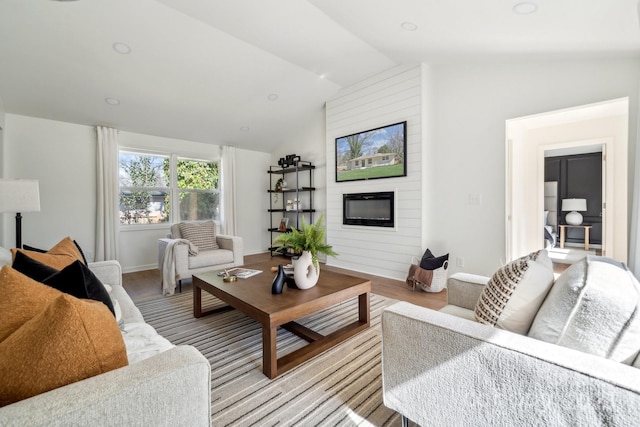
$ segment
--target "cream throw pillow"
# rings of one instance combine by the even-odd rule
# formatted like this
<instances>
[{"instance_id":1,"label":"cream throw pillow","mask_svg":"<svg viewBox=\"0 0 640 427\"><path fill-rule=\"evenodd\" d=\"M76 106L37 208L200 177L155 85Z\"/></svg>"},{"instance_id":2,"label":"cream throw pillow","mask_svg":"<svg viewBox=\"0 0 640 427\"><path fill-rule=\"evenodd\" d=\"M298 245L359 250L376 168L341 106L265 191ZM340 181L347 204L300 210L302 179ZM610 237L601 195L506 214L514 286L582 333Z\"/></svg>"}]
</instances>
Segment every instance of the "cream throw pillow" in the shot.
<instances>
[{"instance_id":1,"label":"cream throw pillow","mask_svg":"<svg viewBox=\"0 0 640 427\"><path fill-rule=\"evenodd\" d=\"M216 232L215 223L212 221L203 221L199 222L184 222L179 224L180 232L183 238L188 240L200 250L209 250L218 249L219 247L216 240Z\"/></svg>"},{"instance_id":2,"label":"cream throw pillow","mask_svg":"<svg viewBox=\"0 0 640 427\"><path fill-rule=\"evenodd\" d=\"M605 257L589 256L566 269L558 279L540 309L532 325L529 336L544 341L586 352L632 365L640 349L640 284L624 264Z\"/></svg>"},{"instance_id":3,"label":"cream throw pillow","mask_svg":"<svg viewBox=\"0 0 640 427\"><path fill-rule=\"evenodd\" d=\"M483 290L476 304L474 312L476 321L520 334L526 334L538 311L554 281L553 268L546 250L541 250L513 261L496 271Z\"/></svg>"}]
</instances>

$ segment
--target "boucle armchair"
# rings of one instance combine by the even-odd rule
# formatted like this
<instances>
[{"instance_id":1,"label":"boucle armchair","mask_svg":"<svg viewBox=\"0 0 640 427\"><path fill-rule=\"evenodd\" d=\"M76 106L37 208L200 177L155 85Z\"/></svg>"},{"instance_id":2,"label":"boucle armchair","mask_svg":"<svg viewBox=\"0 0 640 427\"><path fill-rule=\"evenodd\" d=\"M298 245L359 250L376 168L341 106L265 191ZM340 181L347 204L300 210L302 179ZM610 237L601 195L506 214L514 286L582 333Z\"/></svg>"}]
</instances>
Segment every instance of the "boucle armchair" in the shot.
<instances>
[{"instance_id":1,"label":"boucle armchair","mask_svg":"<svg viewBox=\"0 0 640 427\"><path fill-rule=\"evenodd\" d=\"M241 237L217 234L215 222L211 221L192 221L173 224L167 237L158 240L158 267L163 274L163 293L173 294L177 283L181 291L181 280L190 279L193 274L214 269L225 269L243 265L244 261L243 254L243 242ZM207 228L206 232L202 232L201 228Z\"/></svg>"},{"instance_id":2,"label":"boucle armchair","mask_svg":"<svg viewBox=\"0 0 640 427\"><path fill-rule=\"evenodd\" d=\"M640 415L640 360L633 364L627 356L625 363L573 348L562 339L556 344L533 338L544 325L537 315L527 336L476 322L474 312L478 301L489 281L488 277L457 273L448 280L448 306L439 312L404 302L397 303L384 310L382 317L383 342L382 357L384 405L402 414L404 426L411 420L423 426L568 425L574 426L597 425L618 426L637 425ZM563 289L570 289L592 303L601 288L585 275L581 279L585 286L565 286L568 279L557 279L538 312L548 316L548 310L562 311L552 303ZM626 280L622 271L619 277L612 277L610 270L601 269L605 274L598 275L599 263L584 261L582 267L573 268L568 276L580 277L580 268L594 272L598 280L606 280L612 294L616 292L619 280ZM569 336L583 307L575 306L564 330ZM631 308L632 314L623 328L637 329L637 308ZM606 341L608 337L600 338L600 333L594 333L590 341ZM617 322L613 316L607 316L602 322ZM625 337L613 339L617 348ZM626 289L637 290L636 282ZM638 303L637 295L632 305Z\"/></svg>"}]
</instances>

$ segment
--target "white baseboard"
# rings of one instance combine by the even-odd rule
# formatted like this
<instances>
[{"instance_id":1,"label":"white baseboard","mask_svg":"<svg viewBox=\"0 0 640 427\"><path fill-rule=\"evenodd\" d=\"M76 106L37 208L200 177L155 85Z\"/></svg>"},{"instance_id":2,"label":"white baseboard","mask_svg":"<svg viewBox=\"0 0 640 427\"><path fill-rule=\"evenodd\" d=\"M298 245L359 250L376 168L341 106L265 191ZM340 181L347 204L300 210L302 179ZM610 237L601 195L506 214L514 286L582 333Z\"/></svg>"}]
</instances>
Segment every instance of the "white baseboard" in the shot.
<instances>
[{"instance_id":1,"label":"white baseboard","mask_svg":"<svg viewBox=\"0 0 640 427\"><path fill-rule=\"evenodd\" d=\"M123 267L122 268L123 273L129 273L143 271L149 270L156 269L158 268L157 264L151 264L147 265Z\"/></svg>"}]
</instances>

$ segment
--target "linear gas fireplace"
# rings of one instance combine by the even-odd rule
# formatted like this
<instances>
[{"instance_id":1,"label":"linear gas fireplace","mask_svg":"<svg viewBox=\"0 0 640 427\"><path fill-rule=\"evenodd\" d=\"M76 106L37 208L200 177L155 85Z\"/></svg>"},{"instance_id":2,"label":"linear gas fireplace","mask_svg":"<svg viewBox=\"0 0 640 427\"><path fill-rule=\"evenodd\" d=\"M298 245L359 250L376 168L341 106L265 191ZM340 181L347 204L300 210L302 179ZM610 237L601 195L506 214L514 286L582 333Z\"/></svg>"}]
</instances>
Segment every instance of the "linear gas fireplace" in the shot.
<instances>
[{"instance_id":1,"label":"linear gas fireplace","mask_svg":"<svg viewBox=\"0 0 640 427\"><path fill-rule=\"evenodd\" d=\"M348 225L370 226L383 227L395 227L394 192L390 192L359 193L347 194L343 194L343 224Z\"/></svg>"}]
</instances>

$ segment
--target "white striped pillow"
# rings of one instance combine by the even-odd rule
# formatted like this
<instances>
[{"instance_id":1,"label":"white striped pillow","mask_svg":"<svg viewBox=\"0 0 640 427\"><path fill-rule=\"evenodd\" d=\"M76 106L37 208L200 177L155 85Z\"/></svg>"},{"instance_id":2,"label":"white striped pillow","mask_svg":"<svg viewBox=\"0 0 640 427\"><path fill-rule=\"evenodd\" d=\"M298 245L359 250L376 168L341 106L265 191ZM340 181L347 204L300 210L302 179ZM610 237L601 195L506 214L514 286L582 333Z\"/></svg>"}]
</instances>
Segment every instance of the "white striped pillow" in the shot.
<instances>
[{"instance_id":1,"label":"white striped pillow","mask_svg":"<svg viewBox=\"0 0 640 427\"><path fill-rule=\"evenodd\" d=\"M200 250L208 250L219 249L216 239L216 232L215 223L212 221L204 221L200 222L184 222L179 224L180 231L182 238L189 240L193 244Z\"/></svg>"},{"instance_id":2,"label":"white striped pillow","mask_svg":"<svg viewBox=\"0 0 640 427\"><path fill-rule=\"evenodd\" d=\"M496 271L483 290L476 304L474 312L476 321L513 332L521 334L527 333L554 280L552 264L545 250L541 250L513 261Z\"/></svg>"}]
</instances>

